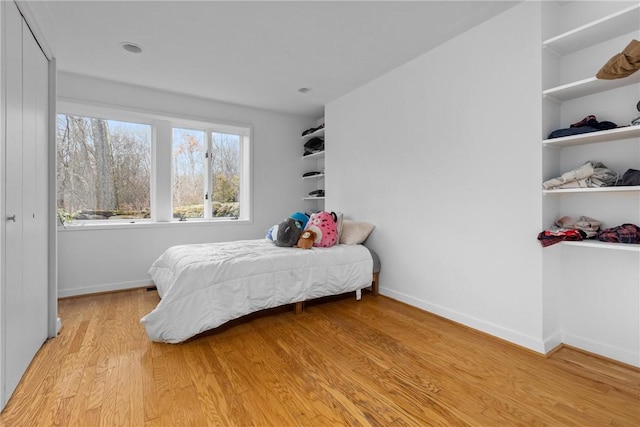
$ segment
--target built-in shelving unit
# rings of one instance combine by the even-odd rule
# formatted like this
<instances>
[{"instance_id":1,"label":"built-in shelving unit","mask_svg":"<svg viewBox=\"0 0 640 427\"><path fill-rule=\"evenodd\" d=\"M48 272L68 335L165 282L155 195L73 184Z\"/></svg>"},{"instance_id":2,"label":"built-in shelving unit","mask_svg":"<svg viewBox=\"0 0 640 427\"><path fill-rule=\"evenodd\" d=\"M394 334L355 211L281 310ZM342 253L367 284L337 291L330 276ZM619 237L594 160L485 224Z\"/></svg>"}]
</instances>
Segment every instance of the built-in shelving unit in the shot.
<instances>
[{"instance_id":1,"label":"built-in shelving unit","mask_svg":"<svg viewBox=\"0 0 640 427\"><path fill-rule=\"evenodd\" d=\"M543 181L557 177L589 161L601 162L621 176L628 169L640 169L640 126L631 126L631 121L639 115L636 105L640 99L640 71L619 79L597 79L595 74L611 58L622 51L632 39L640 39L640 2L542 2L542 30L545 40L541 41L542 69L542 115L541 132ZM640 244L603 242L593 238L579 241L563 241L551 247L542 247L544 311L548 313L543 320L550 342L556 336L559 342L576 347L639 367L640 327L637 321L640 311L637 297L640 284ZM543 228L550 228L562 217L568 216L578 220L585 216L600 222L600 229L614 228L626 224L640 225L640 186L611 186L596 188L541 189ZM600 121L610 121L623 127L550 139L544 139L554 130L566 128L592 114Z\"/></svg>"},{"instance_id":2,"label":"built-in shelving unit","mask_svg":"<svg viewBox=\"0 0 640 427\"><path fill-rule=\"evenodd\" d=\"M302 177L304 181L314 183L312 190L324 189L324 180L325 176L324 169L324 162L325 152L321 151L303 156L303 160L309 165L313 165L309 171L317 171L322 173L310 176ZM302 137L302 143L303 145L308 141L314 138L320 138L324 139L325 133L325 128L323 127ZM324 204L325 197L309 196L305 196L302 200L309 201L313 201L319 203L315 206L316 210L320 210L324 208L323 202ZM307 189L312 187L310 184Z\"/></svg>"},{"instance_id":3,"label":"built-in shelving unit","mask_svg":"<svg viewBox=\"0 0 640 427\"><path fill-rule=\"evenodd\" d=\"M614 38L630 34L640 35L640 4L635 4L570 30L544 40L541 46L554 54L559 64L575 60L571 53L586 49L593 49L593 54L609 58L617 52L602 53L600 44ZM598 151L589 151L590 144L608 143L624 156L618 162L630 168L640 169L639 145L628 144L621 150L619 143L636 139L640 144L640 126L627 126L614 129L542 140L544 150L556 149L544 156L543 168L548 174L550 169L558 176L567 171L556 169L574 159L598 161L591 157ZM583 97L604 93L623 87L628 87L631 94L636 93L636 103L640 96L640 72L636 72L625 78L609 80L598 79L594 76L586 76L564 84L542 90L543 98L554 101L557 106L554 112L562 114L565 102L584 103L584 115L589 114L590 109L597 107L598 97L583 101ZM629 196L638 197L640 206L640 186L618 186L594 188L573 188L542 190L544 196L567 195L557 202L548 202L545 217L564 215L565 210L571 210L573 195L588 195L593 198L593 205L610 205L612 209L616 209L616 197ZM639 223L640 207L638 212L629 212L629 222ZM609 243L598 243L594 248L608 248ZM636 105L629 103L629 111ZM555 72L559 72L562 66L558 65ZM607 218L597 218L605 223ZM616 123L624 122L616 118ZM625 171L618 169L618 174Z\"/></svg>"}]
</instances>

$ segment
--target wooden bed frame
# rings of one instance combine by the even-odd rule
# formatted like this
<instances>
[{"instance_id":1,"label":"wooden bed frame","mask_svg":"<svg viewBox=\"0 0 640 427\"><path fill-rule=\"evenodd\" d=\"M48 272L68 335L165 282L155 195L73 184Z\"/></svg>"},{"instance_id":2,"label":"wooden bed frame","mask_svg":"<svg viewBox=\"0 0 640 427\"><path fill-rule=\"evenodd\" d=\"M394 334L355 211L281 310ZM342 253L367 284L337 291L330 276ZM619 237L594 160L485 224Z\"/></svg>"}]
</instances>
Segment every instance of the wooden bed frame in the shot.
<instances>
[{"instance_id":1,"label":"wooden bed frame","mask_svg":"<svg viewBox=\"0 0 640 427\"><path fill-rule=\"evenodd\" d=\"M372 274L371 292L373 296L379 296L379 274L380 273L376 272ZM294 303L294 314L302 314L304 306L304 301ZM361 289L359 289L355 291L356 293L356 299L359 300L361 299Z\"/></svg>"}]
</instances>

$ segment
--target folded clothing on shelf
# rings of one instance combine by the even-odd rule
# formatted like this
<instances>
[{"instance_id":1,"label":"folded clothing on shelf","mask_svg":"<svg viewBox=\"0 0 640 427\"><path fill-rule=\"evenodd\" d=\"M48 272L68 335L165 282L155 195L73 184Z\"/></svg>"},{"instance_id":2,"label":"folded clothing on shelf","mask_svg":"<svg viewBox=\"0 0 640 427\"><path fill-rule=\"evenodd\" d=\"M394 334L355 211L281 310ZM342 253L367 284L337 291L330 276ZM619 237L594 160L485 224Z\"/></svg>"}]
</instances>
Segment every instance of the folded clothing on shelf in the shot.
<instances>
[{"instance_id":1,"label":"folded clothing on shelf","mask_svg":"<svg viewBox=\"0 0 640 427\"><path fill-rule=\"evenodd\" d=\"M628 169L622 176L622 177L617 184L619 186L640 186L640 170Z\"/></svg>"},{"instance_id":2,"label":"folded clothing on shelf","mask_svg":"<svg viewBox=\"0 0 640 427\"><path fill-rule=\"evenodd\" d=\"M571 230L552 232L547 230L542 232L538 234L538 239L543 247L551 246L551 245L559 243L563 241L582 241L585 237L583 232L579 230Z\"/></svg>"},{"instance_id":3,"label":"folded clothing on shelf","mask_svg":"<svg viewBox=\"0 0 640 427\"><path fill-rule=\"evenodd\" d=\"M567 136L612 129L617 128L617 124L610 121L598 121L595 115L589 115L578 122L571 124L569 128L557 129L549 134L548 139L552 139Z\"/></svg>"},{"instance_id":4,"label":"folded clothing on shelf","mask_svg":"<svg viewBox=\"0 0 640 427\"><path fill-rule=\"evenodd\" d=\"M616 227L603 229L597 235L597 239L604 242L619 243L640 244L640 227L634 224L626 223Z\"/></svg>"},{"instance_id":5,"label":"folded clothing on shelf","mask_svg":"<svg viewBox=\"0 0 640 427\"><path fill-rule=\"evenodd\" d=\"M594 188L608 186L614 186L618 181L619 177L618 173L609 169L601 162L589 161L580 167L564 173L561 176L547 180L542 185L545 190L553 189L576 188Z\"/></svg>"},{"instance_id":6,"label":"folded clothing on shelf","mask_svg":"<svg viewBox=\"0 0 640 427\"><path fill-rule=\"evenodd\" d=\"M304 154L305 156L311 154L313 154L319 152L324 151L324 140L325 139L316 137L317 138L312 138L304 144Z\"/></svg>"},{"instance_id":7,"label":"folded clothing on shelf","mask_svg":"<svg viewBox=\"0 0 640 427\"><path fill-rule=\"evenodd\" d=\"M317 127L311 128L310 128L304 131L303 130L302 136L305 136L317 131L324 128L324 123Z\"/></svg>"},{"instance_id":8,"label":"folded clothing on shelf","mask_svg":"<svg viewBox=\"0 0 640 427\"><path fill-rule=\"evenodd\" d=\"M577 221L569 216L565 216L558 219L553 227L538 234L538 239L544 248L545 247L564 241L579 241L596 237L601 225L600 221L589 217L583 216Z\"/></svg>"}]
</instances>

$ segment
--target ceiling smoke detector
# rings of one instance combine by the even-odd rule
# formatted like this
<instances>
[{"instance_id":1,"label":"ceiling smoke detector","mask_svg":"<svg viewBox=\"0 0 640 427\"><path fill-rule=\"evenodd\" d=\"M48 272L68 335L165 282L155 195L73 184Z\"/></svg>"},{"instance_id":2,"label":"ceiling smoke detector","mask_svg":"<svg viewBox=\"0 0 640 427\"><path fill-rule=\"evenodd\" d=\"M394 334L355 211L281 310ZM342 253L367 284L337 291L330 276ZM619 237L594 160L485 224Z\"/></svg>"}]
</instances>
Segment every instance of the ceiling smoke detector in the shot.
<instances>
[{"instance_id":1,"label":"ceiling smoke detector","mask_svg":"<svg viewBox=\"0 0 640 427\"><path fill-rule=\"evenodd\" d=\"M142 52L143 51L142 47L134 43L128 42L123 42L119 44L123 49L131 53L137 54Z\"/></svg>"}]
</instances>

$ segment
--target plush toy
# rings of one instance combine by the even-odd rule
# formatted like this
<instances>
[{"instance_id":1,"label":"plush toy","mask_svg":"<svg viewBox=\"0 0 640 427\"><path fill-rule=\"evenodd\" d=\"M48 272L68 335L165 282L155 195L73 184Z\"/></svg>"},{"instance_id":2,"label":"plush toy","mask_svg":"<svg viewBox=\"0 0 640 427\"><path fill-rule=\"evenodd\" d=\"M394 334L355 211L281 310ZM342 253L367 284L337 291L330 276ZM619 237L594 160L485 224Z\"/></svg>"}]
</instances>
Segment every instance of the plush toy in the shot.
<instances>
[{"instance_id":1,"label":"plush toy","mask_svg":"<svg viewBox=\"0 0 640 427\"><path fill-rule=\"evenodd\" d=\"M304 230L307 224L309 219L309 215L305 213L301 212L296 212L289 216L291 218L295 220L300 221L302 225L302 229Z\"/></svg>"},{"instance_id":2,"label":"plush toy","mask_svg":"<svg viewBox=\"0 0 640 427\"><path fill-rule=\"evenodd\" d=\"M300 229L304 230L308 222L309 216L308 214L301 212L296 212L288 217L296 221L300 224ZM279 223L269 228L266 233L265 238L271 240L275 242L278 238Z\"/></svg>"},{"instance_id":3,"label":"plush toy","mask_svg":"<svg viewBox=\"0 0 640 427\"><path fill-rule=\"evenodd\" d=\"M311 230L306 230L304 231L303 231L297 243L296 247L304 249L310 249L313 245L316 238L316 234L315 231Z\"/></svg>"},{"instance_id":4,"label":"plush toy","mask_svg":"<svg viewBox=\"0 0 640 427\"><path fill-rule=\"evenodd\" d=\"M274 232L277 234L273 235L276 246L285 247L292 247L296 245L301 234L303 230L302 227L301 222L295 220L291 218L287 218L277 225L277 233L274 229Z\"/></svg>"},{"instance_id":5,"label":"plush toy","mask_svg":"<svg viewBox=\"0 0 640 427\"><path fill-rule=\"evenodd\" d=\"M314 246L319 247L330 247L336 244L338 239L337 226L337 215L333 212L322 211L317 213L311 214L305 230L311 230L316 233L316 237L314 240Z\"/></svg>"}]
</instances>

